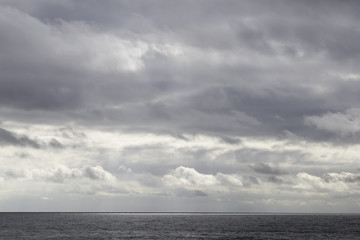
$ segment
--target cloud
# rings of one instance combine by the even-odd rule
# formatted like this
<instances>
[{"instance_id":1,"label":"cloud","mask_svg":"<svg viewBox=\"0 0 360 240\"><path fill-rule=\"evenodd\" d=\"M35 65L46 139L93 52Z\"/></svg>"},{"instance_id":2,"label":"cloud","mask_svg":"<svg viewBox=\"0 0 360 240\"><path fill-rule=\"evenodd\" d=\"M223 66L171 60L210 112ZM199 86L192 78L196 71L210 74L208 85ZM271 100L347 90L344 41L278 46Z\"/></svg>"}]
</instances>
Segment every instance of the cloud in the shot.
<instances>
[{"instance_id":1,"label":"cloud","mask_svg":"<svg viewBox=\"0 0 360 240\"><path fill-rule=\"evenodd\" d=\"M314 176L304 172L296 174L297 183L293 188L301 189L313 192L319 191L320 192L331 192L336 193L340 192L341 193L348 194L352 192L357 192L360 190L358 185L354 184L358 182L359 176L351 173L347 173L343 172L339 174L340 173L328 173L323 175L322 177Z\"/></svg>"},{"instance_id":2,"label":"cloud","mask_svg":"<svg viewBox=\"0 0 360 240\"><path fill-rule=\"evenodd\" d=\"M288 174L288 173L284 171L277 168L272 167L267 164L263 163L258 163L251 167L255 172L263 174L278 175L283 175Z\"/></svg>"},{"instance_id":3,"label":"cloud","mask_svg":"<svg viewBox=\"0 0 360 240\"><path fill-rule=\"evenodd\" d=\"M7 130L2 128L0 128L0 144L5 145L9 145L25 147L40 148L41 145L40 144L38 141L31 139L28 137L24 135L20 135Z\"/></svg>"},{"instance_id":4,"label":"cloud","mask_svg":"<svg viewBox=\"0 0 360 240\"><path fill-rule=\"evenodd\" d=\"M165 184L169 186L191 188L202 188L211 191L211 187L218 188L228 189L233 188L240 188L245 185L254 184L260 184L260 182L257 178L249 176L242 177L236 174L230 174L216 173L215 175L209 174L204 174L200 173L193 168L191 168L180 166L173 170L172 170L161 179Z\"/></svg>"},{"instance_id":5,"label":"cloud","mask_svg":"<svg viewBox=\"0 0 360 240\"><path fill-rule=\"evenodd\" d=\"M285 4L283 0L265 1L208 0L171 2L163 0L139 1L91 1L3 0L0 4L0 114L1 118L0 141L2 148L1 195L11 200L10 194L28 196L45 188L54 194L39 193L39 197L48 196L64 205L56 197L66 192L83 194L84 206L103 206L100 201L113 201L115 211L119 206L116 196L123 194L122 202L138 202L147 207L145 199L160 195L159 206L173 206L178 197L195 197L181 200L196 209L195 205L206 201L221 210L262 209L307 209L301 204L310 205L316 210L325 203L349 205L351 210L360 209L351 196L358 194L358 176L350 171L358 167L360 120L359 99L360 80L359 65L359 4L355 1L292 1ZM107 200L91 199L84 196L101 192L108 195ZM326 195L346 198L342 203Z\"/></svg>"},{"instance_id":6,"label":"cloud","mask_svg":"<svg viewBox=\"0 0 360 240\"><path fill-rule=\"evenodd\" d=\"M60 20L47 24L28 14L13 8L0 6L1 17L0 22L0 31L4 33L1 39L2 43L0 47L3 53L0 60L4 66L1 83L1 91L0 104L22 109L39 109L46 110L73 109L86 105L89 99L86 92L91 91L90 95L99 97L98 100L102 100L106 95L94 93L102 89L89 87L98 79L91 76L93 74L101 76L111 85L117 85L116 89L121 85L129 90L131 83L124 79L129 85L114 81L113 77L108 77L116 72L120 74L140 70L143 66L142 56L148 51L148 44L138 41L124 39L111 33L106 33L97 31L85 23L64 21ZM85 88L89 90L84 92Z\"/></svg>"},{"instance_id":7,"label":"cloud","mask_svg":"<svg viewBox=\"0 0 360 240\"><path fill-rule=\"evenodd\" d=\"M269 176L267 180L269 181L267 182L271 182L277 184L281 184L285 182L280 178L276 176Z\"/></svg>"},{"instance_id":8,"label":"cloud","mask_svg":"<svg viewBox=\"0 0 360 240\"><path fill-rule=\"evenodd\" d=\"M201 185L199 186L215 185L219 182L218 181L216 177L212 175L199 173L194 169L181 166L173 170L167 175L164 176L163 181L167 184L171 185L188 186Z\"/></svg>"},{"instance_id":9,"label":"cloud","mask_svg":"<svg viewBox=\"0 0 360 240\"><path fill-rule=\"evenodd\" d=\"M325 58L331 56L343 56L341 40L336 38L332 43L328 43L328 38L321 36L315 28L321 26L325 33L330 36L339 31L326 16L319 18L317 22L311 21L318 5L293 3L285 7L278 2L270 6L264 2L256 3L246 1L242 4L231 2L231 7L212 1L205 4L185 2L172 7L162 1L154 1L152 5L146 4L148 12L142 12L142 4L120 3L106 0L100 7L97 2L79 3L68 1L60 3L37 1L31 6L20 1L2 3L0 31L6 33L2 35L3 62L5 67L2 72L0 103L13 109L44 110L43 119L54 114L48 121L54 121L59 115L65 121L72 121L86 125L93 124L97 126L104 124L133 130L159 133L174 132L180 136L184 133L216 135L229 143L238 143L233 140L243 136L273 136L285 130L306 138L315 139L322 135L308 129L301 120L306 116L337 110L342 107L336 99L343 99L342 104L349 106L356 104L356 83L352 83L353 87L344 87L332 77L325 74L334 59ZM191 20L174 18L178 8L185 8L189 5L208 9L213 15L206 11L188 13ZM292 21L284 22L277 18L277 11L292 17ZM296 14L300 8L309 14L309 20ZM160 14L156 6L168 10L167 14ZM22 122L27 119L30 113L22 112ZM343 29L345 35L353 36L354 32ZM330 7L328 10L338 17L339 13ZM213 11L220 8L227 16ZM88 12L75 13L76 9L84 9ZM349 14L346 19L351 22L353 15ZM317 62L311 60L317 57L322 60ZM265 5L274 11L264 10ZM233 9L241 9L242 15ZM113 26L114 21L122 24ZM223 34L213 34L215 30ZM323 51L328 53L324 59ZM329 96L336 96L329 101Z\"/></svg>"},{"instance_id":10,"label":"cloud","mask_svg":"<svg viewBox=\"0 0 360 240\"><path fill-rule=\"evenodd\" d=\"M115 181L116 179L112 174L104 170L101 166L97 166L93 167L87 166L89 167L84 167L82 170L83 175L93 180L100 180L111 181Z\"/></svg>"},{"instance_id":11,"label":"cloud","mask_svg":"<svg viewBox=\"0 0 360 240\"><path fill-rule=\"evenodd\" d=\"M229 137L225 136L220 137L221 140L226 143L231 144L241 144L241 140L239 139Z\"/></svg>"},{"instance_id":12,"label":"cloud","mask_svg":"<svg viewBox=\"0 0 360 240\"><path fill-rule=\"evenodd\" d=\"M52 68L61 66L67 68L67 70L84 70L105 72L120 71L138 71L143 65L141 58L143 54L147 51L147 45L139 41L135 42L120 38L113 34L100 32L97 32L88 25L84 23L76 22L68 22L60 20L51 24L46 24L38 19L16 9L8 7L1 7L2 17L0 23L0 31L9 33L12 30L11 34L3 37L4 42L1 47L9 46L8 50L4 49L13 62L13 64L20 64L29 61L29 54L36 50L41 50L33 59L35 67L40 63ZM15 47L19 47L17 54L11 54L7 51ZM43 50L42 44L49 48L47 52ZM77 61L77 66L72 66L68 63L73 63ZM20 45L27 40L28 45ZM22 37L14 42L15 37ZM11 21L11 19L16 19L16 21ZM48 61L47 65L45 61ZM31 29L32 31L26 30Z\"/></svg>"},{"instance_id":13,"label":"cloud","mask_svg":"<svg viewBox=\"0 0 360 240\"><path fill-rule=\"evenodd\" d=\"M58 166L51 168L30 169L18 170L9 170L5 171L4 176L10 179L29 179L38 181L42 181L59 183L63 183L74 180L79 179L88 179L96 181L115 182L117 178L102 168L101 166L87 166L80 168L70 168L66 166L62 165L58 165Z\"/></svg>"},{"instance_id":14,"label":"cloud","mask_svg":"<svg viewBox=\"0 0 360 240\"><path fill-rule=\"evenodd\" d=\"M178 188L175 190L175 194L180 197L206 197L209 195L204 192L199 190L188 190L184 188Z\"/></svg>"},{"instance_id":15,"label":"cloud","mask_svg":"<svg viewBox=\"0 0 360 240\"><path fill-rule=\"evenodd\" d=\"M346 110L345 112L329 112L320 116L308 116L304 118L305 124L313 126L321 130L330 132L335 133L343 137L349 136L353 136L360 132L360 109L356 108Z\"/></svg>"},{"instance_id":16,"label":"cloud","mask_svg":"<svg viewBox=\"0 0 360 240\"><path fill-rule=\"evenodd\" d=\"M344 182L351 183L360 182L360 174L355 174L347 172L342 172L340 173L328 173L323 176L323 179L327 182L331 183L332 182Z\"/></svg>"},{"instance_id":17,"label":"cloud","mask_svg":"<svg viewBox=\"0 0 360 240\"><path fill-rule=\"evenodd\" d=\"M62 145L59 141L55 139L51 139L50 143L49 141L49 146L50 146L54 148L59 148L59 149L64 147L63 144Z\"/></svg>"}]
</instances>

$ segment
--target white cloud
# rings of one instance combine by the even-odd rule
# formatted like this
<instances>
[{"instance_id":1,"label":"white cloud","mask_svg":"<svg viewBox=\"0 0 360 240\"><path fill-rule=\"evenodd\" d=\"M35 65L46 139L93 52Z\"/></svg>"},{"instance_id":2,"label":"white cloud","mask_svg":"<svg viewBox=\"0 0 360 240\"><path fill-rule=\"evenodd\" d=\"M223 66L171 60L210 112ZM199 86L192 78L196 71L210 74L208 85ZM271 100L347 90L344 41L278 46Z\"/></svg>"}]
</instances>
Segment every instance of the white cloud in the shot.
<instances>
[{"instance_id":1,"label":"white cloud","mask_svg":"<svg viewBox=\"0 0 360 240\"><path fill-rule=\"evenodd\" d=\"M314 176L304 172L301 172L296 175L296 179L297 183L294 186L295 189L300 189L304 190L309 193L321 193L325 192L337 194L335 193L344 193L348 194L352 192L359 192L360 190L359 185L353 185L357 177L358 180L360 176L349 173L328 173L323 175L322 177Z\"/></svg>"},{"instance_id":2,"label":"white cloud","mask_svg":"<svg viewBox=\"0 0 360 240\"><path fill-rule=\"evenodd\" d=\"M194 169L181 166L173 170L168 174L163 177L163 181L167 184L169 185L190 186L209 186L218 184L219 182L215 176L208 174L202 174L198 172Z\"/></svg>"},{"instance_id":3,"label":"white cloud","mask_svg":"<svg viewBox=\"0 0 360 240\"><path fill-rule=\"evenodd\" d=\"M217 173L216 176L217 180L222 184L225 185L236 186L240 187L243 186L243 181L242 177L234 174L229 174Z\"/></svg>"},{"instance_id":4,"label":"white cloud","mask_svg":"<svg viewBox=\"0 0 360 240\"><path fill-rule=\"evenodd\" d=\"M108 182L116 182L116 177L102 168L101 166L87 166L80 168L70 168L63 165L59 165L51 168L29 169L17 170L11 169L3 172L4 177L10 179L16 179L42 181L49 182L62 183L73 180L82 179L87 179L103 181Z\"/></svg>"},{"instance_id":5,"label":"white cloud","mask_svg":"<svg viewBox=\"0 0 360 240\"><path fill-rule=\"evenodd\" d=\"M116 177L111 174L111 173L106 171L100 166L90 167L92 166L88 166L83 168L82 167L82 172L83 176L87 177L93 180L101 180L108 181L112 182L116 180Z\"/></svg>"},{"instance_id":6,"label":"white cloud","mask_svg":"<svg viewBox=\"0 0 360 240\"><path fill-rule=\"evenodd\" d=\"M165 175L162 179L165 184L169 186L182 187L189 187L190 189L195 188L203 188L203 190L208 190L210 191L222 188L223 190L227 190L227 188L234 187L243 187L243 180L241 176L234 174L228 174L218 173L214 175L208 174L204 174L200 173L193 168L184 167L180 166L175 169L170 171L169 174Z\"/></svg>"}]
</instances>

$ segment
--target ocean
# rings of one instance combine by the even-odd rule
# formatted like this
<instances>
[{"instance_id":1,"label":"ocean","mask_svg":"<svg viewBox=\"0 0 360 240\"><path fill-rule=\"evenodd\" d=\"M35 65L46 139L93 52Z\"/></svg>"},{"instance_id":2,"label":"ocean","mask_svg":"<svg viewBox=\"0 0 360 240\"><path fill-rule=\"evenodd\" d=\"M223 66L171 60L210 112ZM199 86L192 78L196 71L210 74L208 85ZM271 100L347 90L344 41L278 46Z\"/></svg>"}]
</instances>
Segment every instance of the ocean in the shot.
<instances>
[{"instance_id":1,"label":"ocean","mask_svg":"<svg viewBox=\"0 0 360 240\"><path fill-rule=\"evenodd\" d=\"M278 239L360 239L360 215L330 214L309 215L299 214L258 214L184 213L0 213L0 239L129 239Z\"/></svg>"}]
</instances>

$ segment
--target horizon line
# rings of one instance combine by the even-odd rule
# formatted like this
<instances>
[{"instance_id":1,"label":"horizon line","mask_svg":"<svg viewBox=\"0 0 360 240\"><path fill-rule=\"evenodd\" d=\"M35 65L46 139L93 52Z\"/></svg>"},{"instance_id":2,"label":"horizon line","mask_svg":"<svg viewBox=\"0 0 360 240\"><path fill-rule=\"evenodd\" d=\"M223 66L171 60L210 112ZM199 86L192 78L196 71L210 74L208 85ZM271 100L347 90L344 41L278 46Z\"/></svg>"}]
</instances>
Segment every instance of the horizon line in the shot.
<instances>
[{"instance_id":1,"label":"horizon line","mask_svg":"<svg viewBox=\"0 0 360 240\"><path fill-rule=\"evenodd\" d=\"M194 215L198 214L211 215L211 214L216 215L344 215L342 214L351 215L360 215L360 212L355 212L349 213L351 212L253 212L231 211L0 211L0 214L5 213L97 213L130 214L185 214Z\"/></svg>"}]
</instances>

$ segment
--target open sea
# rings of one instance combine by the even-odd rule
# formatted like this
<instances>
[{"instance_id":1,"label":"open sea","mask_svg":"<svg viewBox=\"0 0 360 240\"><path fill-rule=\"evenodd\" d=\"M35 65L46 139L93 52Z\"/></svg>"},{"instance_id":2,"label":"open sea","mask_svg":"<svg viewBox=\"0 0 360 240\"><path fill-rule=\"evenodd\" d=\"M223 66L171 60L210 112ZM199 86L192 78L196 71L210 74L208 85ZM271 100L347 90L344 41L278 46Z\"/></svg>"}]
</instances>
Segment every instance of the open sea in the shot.
<instances>
[{"instance_id":1,"label":"open sea","mask_svg":"<svg viewBox=\"0 0 360 240\"><path fill-rule=\"evenodd\" d=\"M360 239L360 215L330 214L311 215L295 214L237 214L205 213L0 213L0 239L129 239Z\"/></svg>"}]
</instances>

